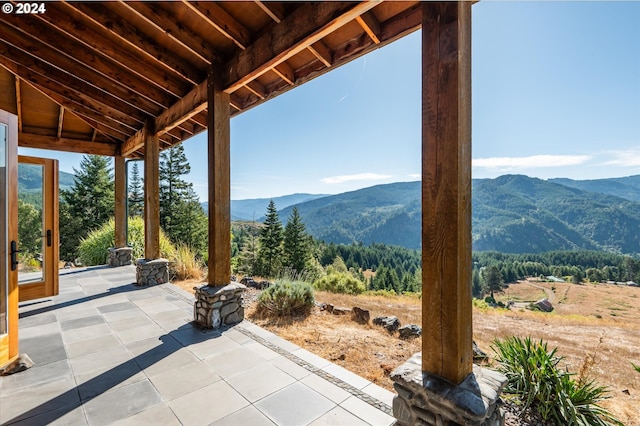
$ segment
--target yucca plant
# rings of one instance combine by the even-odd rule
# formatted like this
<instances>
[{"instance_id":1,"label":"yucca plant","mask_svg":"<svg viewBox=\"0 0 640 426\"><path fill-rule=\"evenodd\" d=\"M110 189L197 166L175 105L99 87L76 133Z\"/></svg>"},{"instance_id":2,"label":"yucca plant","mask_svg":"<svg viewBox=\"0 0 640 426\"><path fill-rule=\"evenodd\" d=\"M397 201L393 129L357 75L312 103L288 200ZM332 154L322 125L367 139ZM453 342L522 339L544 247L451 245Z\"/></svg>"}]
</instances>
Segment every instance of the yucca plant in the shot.
<instances>
[{"instance_id":1,"label":"yucca plant","mask_svg":"<svg viewBox=\"0 0 640 426\"><path fill-rule=\"evenodd\" d=\"M613 415L597 404L606 398L607 388L596 385L594 381L576 382L568 371L559 369L558 365L563 358L557 355L557 348L549 350L547 344L541 340L536 343L528 337L524 339L514 336L501 341L496 339L492 347L496 355L497 368L509 379L504 392L516 395L522 403L523 410L530 409L537 411L545 421L554 421L558 424L567 425L592 425L596 426L615 425L622 425Z\"/></svg>"}]
</instances>

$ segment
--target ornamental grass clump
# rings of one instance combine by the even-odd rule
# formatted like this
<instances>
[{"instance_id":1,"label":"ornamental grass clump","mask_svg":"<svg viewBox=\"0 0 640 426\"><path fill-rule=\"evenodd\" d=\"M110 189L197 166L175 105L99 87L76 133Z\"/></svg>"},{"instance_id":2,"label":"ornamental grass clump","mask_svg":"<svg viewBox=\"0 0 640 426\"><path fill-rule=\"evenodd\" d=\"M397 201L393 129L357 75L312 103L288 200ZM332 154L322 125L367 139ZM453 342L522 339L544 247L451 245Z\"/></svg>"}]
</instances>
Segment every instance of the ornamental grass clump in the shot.
<instances>
[{"instance_id":1,"label":"ornamental grass clump","mask_svg":"<svg viewBox=\"0 0 640 426\"><path fill-rule=\"evenodd\" d=\"M327 275L315 281L313 285L317 290L335 293L352 294L362 294L366 289L365 284L361 281L348 273L332 272Z\"/></svg>"},{"instance_id":2,"label":"ornamental grass clump","mask_svg":"<svg viewBox=\"0 0 640 426\"><path fill-rule=\"evenodd\" d=\"M557 348L550 350L544 341L534 342L528 337L523 340L517 337L511 337L504 340L495 340L492 348L496 354L497 369L509 379L503 392L515 395L522 404L523 412L528 409L533 410L539 414L545 422L554 422L559 425L592 425L596 426L615 425L622 425L612 414L597 404L607 398L608 388L596 385L594 381L583 378L576 381L568 371L559 369L558 365L564 358L557 355Z\"/></svg>"},{"instance_id":3,"label":"ornamental grass clump","mask_svg":"<svg viewBox=\"0 0 640 426\"><path fill-rule=\"evenodd\" d=\"M259 312L280 316L298 316L308 314L314 305L314 299L313 290L310 284L301 281L281 280L276 280L276 282L261 293L257 301L257 307Z\"/></svg>"}]
</instances>

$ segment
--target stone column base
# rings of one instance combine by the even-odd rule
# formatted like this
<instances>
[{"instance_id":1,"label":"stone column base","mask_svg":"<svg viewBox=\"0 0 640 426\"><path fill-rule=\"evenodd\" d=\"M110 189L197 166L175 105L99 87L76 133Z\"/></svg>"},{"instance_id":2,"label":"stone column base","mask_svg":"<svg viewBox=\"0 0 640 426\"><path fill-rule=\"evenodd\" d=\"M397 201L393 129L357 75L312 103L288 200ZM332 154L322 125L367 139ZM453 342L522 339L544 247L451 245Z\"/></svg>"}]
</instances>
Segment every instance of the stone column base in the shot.
<instances>
[{"instance_id":1,"label":"stone column base","mask_svg":"<svg viewBox=\"0 0 640 426\"><path fill-rule=\"evenodd\" d=\"M395 369L391 375L397 395L393 401L393 414L397 421L397 426L421 425L456 426L460 425L489 426L504 426L504 414L500 408L502 401L499 396L508 379L500 373L475 365L472 372L461 384L457 385L436 375L421 371L422 366L421 353L417 353L404 364Z\"/></svg>"},{"instance_id":2,"label":"stone column base","mask_svg":"<svg viewBox=\"0 0 640 426\"><path fill-rule=\"evenodd\" d=\"M124 266L132 264L132 253L133 249L130 247L122 247L118 248L108 248L109 256L109 266L113 267L117 267Z\"/></svg>"},{"instance_id":3,"label":"stone column base","mask_svg":"<svg viewBox=\"0 0 640 426\"><path fill-rule=\"evenodd\" d=\"M169 282L169 270L168 266L169 262L167 259L160 258L151 260L147 259L139 259L136 263L136 284L140 286L150 286Z\"/></svg>"},{"instance_id":4,"label":"stone column base","mask_svg":"<svg viewBox=\"0 0 640 426\"><path fill-rule=\"evenodd\" d=\"M244 309L242 306L242 294L246 286L237 282L233 282L224 286L214 286L204 285L199 287L195 287L194 321L204 328L215 329L228 325L240 322L244 319Z\"/></svg>"}]
</instances>

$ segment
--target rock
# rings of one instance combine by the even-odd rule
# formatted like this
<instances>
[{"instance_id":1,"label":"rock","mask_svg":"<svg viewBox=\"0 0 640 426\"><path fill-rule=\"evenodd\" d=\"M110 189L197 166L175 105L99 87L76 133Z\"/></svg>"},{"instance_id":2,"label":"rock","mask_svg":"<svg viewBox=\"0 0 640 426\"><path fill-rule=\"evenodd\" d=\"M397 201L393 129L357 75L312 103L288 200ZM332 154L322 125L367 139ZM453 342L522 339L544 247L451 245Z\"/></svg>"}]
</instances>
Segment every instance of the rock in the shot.
<instances>
[{"instance_id":1,"label":"rock","mask_svg":"<svg viewBox=\"0 0 640 426\"><path fill-rule=\"evenodd\" d=\"M475 341L474 340L472 344L473 346L473 360L476 361L484 361L488 359L488 355L483 351L479 348Z\"/></svg>"},{"instance_id":2,"label":"rock","mask_svg":"<svg viewBox=\"0 0 640 426\"><path fill-rule=\"evenodd\" d=\"M419 326L414 324L410 324L399 328L398 330L400 334L400 338L405 339L420 337L422 332L422 328Z\"/></svg>"},{"instance_id":3,"label":"rock","mask_svg":"<svg viewBox=\"0 0 640 426\"><path fill-rule=\"evenodd\" d=\"M334 308L334 305L330 304L326 304L325 306L325 310L330 313L332 313Z\"/></svg>"},{"instance_id":4,"label":"rock","mask_svg":"<svg viewBox=\"0 0 640 426\"><path fill-rule=\"evenodd\" d=\"M336 315L345 315L351 312L351 309L347 308L339 307L334 307L332 311L333 314Z\"/></svg>"},{"instance_id":5,"label":"rock","mask_svg":"<svg viewBox=\"0 0 640 426\"><path fill-rule=\"evenodd\" d=\"M534 305L544 312L552 312L554 309L551 303L547 298L544 298L534 303Z\"/></svg>"},{"instance_id":6,"label":"rock","mask_svg":"<svg viewBox=\"0 0 640 426\"><path fill-rule=\"evenodd\" d=\"M397 317L393 316L378 316L373 319L373 325L378 325L384 327L387 331L392 332L397 331L400 326L400 322Z\"/></svg>"},{"instance_id":7,"label":"rock","mask_svg":"<svg viewBox=\"0 0 640 426\"><path fill-rule=\"evenodd\" d=\"M357 322L363 324L368 324L370 319L370 312L367 310L362 309L358 307L353 307L352 312L352 319Z\"/></svg>"}]
</instances>

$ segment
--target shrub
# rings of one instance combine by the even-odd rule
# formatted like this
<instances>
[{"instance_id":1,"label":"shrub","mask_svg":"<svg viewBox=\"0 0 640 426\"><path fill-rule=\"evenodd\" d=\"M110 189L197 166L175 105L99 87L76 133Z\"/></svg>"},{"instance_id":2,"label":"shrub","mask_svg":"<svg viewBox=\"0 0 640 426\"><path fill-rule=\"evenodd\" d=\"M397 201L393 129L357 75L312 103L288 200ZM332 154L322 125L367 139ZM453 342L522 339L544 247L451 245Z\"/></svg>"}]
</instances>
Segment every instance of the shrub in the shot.
<instances>
[{"instance_id":1,"label":"shrub","mask_svg":"<svg viewBox=\"0 0 640 426\"><path fill-rule=\"evenodd\" d=\"M517 337L511 337L501 341L496 339L492 348L497 355L498 369L509 379L504 392L516 395L523 404L523 410L530 409L535 411L546 421L554 421L558 424L589 425L622 425L609 412L597 404L606 398L607 388L596 385L594 381L575 381L571 374L558 368L558 364L563 358L557 355L557 347L550 351L542 340L534 343L529 337L523 340Z\"/></svg>"},{"instance_id":2,"label":"shrub","mask_svg":"<svg viewBox=\"0 0 640 426\"><path fill-rule=\"evenodd\" d=\"M632 365L635 371L639 372L640 374L640 366L638 365L636 365L632 363Z\"/></svg>"},{"instance_id":3,"label":"shrub","mask_svg":"<svg viewBox=\"0 0 640 426\"><path fill-rule=\"evenodd\" d=\"M90 232L87 237L81 240L78 250L83 264L88 265L101 265L107 263L108 253L108 249L114 246L115 220L111 219L100 227ZM128 234L129 246L133 248L132 255L134 259L144 257L144 222L142 218L138 217L129 218L128 225ZM160 246L161 256L171 260L175 258L175 248L161 230L160 235Z\"/></svg>"},{"instance_id":4,"label":"shrub","mask_svg":"<svg viewBox=\"0 0 640 426\"><path fill-rule=\"evenodd\" d=\"M176 248L174 261L170 264L170 268L172 279L182 280L193 279L200 279L204 276L204 271L201 264L198 261L193 251L188 245L181 244Z\"/></svg>"},{"instance_id":5,"label":"shrub","mask_svg":"<svg viewBox=\"0 0 640 426\"><path fill-rule=\"evenodd\" d=\"M357 294L363 293L366 289L365 284L348 273L341 273L333 272L315 281L312 285L318 290L336 293Z\"/></svg>"},{"instance_id":6,"label":"shrub","mask_svg":"<svg viewBox=\"0 0 640 426\"><path fill-rule=\"evenodd\" d=\"M258 298L257 302L259 312L267 312L278 316L301 315L308 314L314 305L313 288L306 282L281 279L263 291Z\"/></svg>"}]
</instances>

